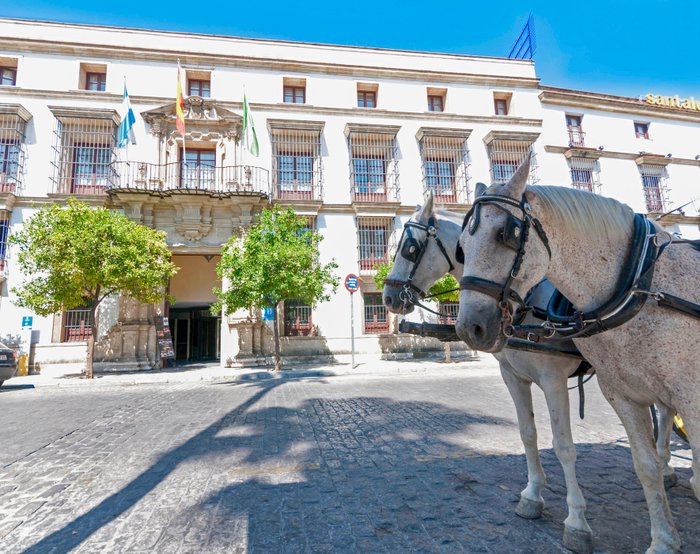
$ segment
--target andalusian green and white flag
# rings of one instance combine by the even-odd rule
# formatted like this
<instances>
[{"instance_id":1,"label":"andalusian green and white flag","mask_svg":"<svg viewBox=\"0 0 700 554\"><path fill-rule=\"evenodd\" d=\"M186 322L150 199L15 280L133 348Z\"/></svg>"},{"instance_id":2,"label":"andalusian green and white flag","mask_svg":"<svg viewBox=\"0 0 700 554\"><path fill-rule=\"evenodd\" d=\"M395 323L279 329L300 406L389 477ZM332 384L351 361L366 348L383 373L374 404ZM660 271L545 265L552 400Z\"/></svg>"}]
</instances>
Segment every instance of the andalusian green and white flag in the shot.
<instances>
[{"instance_id":1,"label":"andalusian green and white flag","mask_svg":"<svg viewBox=\"0 0 700 554\"><path fill-rule=\"evenodd\" d=\"M244 146L252 155L257 157L259 154L259 147L253 119L244 92L243 109L243 128Z\"/></svg>"}]
</instances>

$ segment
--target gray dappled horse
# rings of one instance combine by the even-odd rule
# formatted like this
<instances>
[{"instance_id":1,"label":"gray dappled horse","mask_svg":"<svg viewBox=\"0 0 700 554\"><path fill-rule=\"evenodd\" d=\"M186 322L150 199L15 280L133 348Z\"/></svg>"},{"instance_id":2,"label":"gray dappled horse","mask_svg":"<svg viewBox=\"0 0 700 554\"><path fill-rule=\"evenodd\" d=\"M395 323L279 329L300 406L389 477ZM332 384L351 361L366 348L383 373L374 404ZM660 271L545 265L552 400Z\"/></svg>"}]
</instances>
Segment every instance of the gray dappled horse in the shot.
<instances>
[{"instance_id":1,"label":"gray dappled horse","mask_svg":"<svg viewBox=\"0 0 700 554\"><path fill-rule=\"evenodd\" d=\"M565 521L563 541L565 546L578 552L592 551L591 530L585 518L585 501L578 484L575 470L576 452L571 432L568 388L568 377L577 370L581 360L550 354L528 352L506 348L502 351L494 354L500 365L501 374L515 405L518 423L527 461L528 483L523 492L515 513L525 518L538 518L542 514L544 503L541 493L546 481L539 455L530 384L535 383L544 393L550 416L554 450L563 468L567 489L568 516ZM413 311L412 303L403 301L406 297L403 285L413 271L412 283L417 290L427 291L440 277L449 272L459 281L463 273L463 265L455 258L455 247L459 238L463 216L447 210L433 208L433 194L429 194L425 205L413 214L410 221L418 223L420 227L411 227L410 237L405 232L398 246L394 265L387 281L395 284L384 284L384 303L391 312L403 314ZM672 421L672 413L662 409L659 413L659 432L657 444L660 456L667 461L671 459L669 445ZM416 246L423 245L424 251L417 264L401 254L403 249L412 246L405 243L409 238L414 240ZM433 222L437 236L444 248L439 247L436 240L430 240L427 231L419 228L428 226L429 222ZM675 483L676 476L672 468L666 464L668 484ZM540 292L548 297L552 289L540 287ZM486 187L479 182L476 193L480 194Z\"/></svg>"},{"instance_id":2,"label":"gray dappled horse","mask_svg":"<svg viewBox=\"0 0 700 554\"><path fill-rule=\"evenodd\" d=\"M700 496L700 321L697 317L700 299L700 253L690 244L672 244L674 238L657 225L634 213L629 207L613 199L564 187L526 186L530 162L529 156L507 184L490 186L475 202L460 238L465 260L456 333L474 349L497 353L505 346L507 337L533 333L550 340L573 339L580 352L595 367L602 392L618 414L629 438L635 470L642 484L650 516L652 541L647 553L679 552L681 540L673 523L663 483L664 460L654 448L648 409L653 403L682 416L693 453L693 478L691 482L696 498ZM545 277L577 308L577 312L554 314L547 328L516 325L518 298ZM504 243L502 236L516 234L522 239L515 248Z\"/></svg>"}]
</instances>

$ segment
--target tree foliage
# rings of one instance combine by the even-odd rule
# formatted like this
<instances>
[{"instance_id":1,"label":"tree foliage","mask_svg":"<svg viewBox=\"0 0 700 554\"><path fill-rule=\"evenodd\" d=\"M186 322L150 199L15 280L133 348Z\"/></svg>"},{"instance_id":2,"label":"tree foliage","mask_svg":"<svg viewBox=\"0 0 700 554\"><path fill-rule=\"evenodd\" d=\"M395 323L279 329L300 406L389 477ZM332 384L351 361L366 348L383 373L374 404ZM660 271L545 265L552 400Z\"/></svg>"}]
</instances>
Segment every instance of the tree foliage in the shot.
<instances>
[{"instance_id":1,"label":"tree foliage","mask_svg":"<svg viewBox=\"0 0 700 554\"><path fill-rule=\"evenodd\" d=\"M281 367L277 321L277 309L280 303L286 300L295 299L311 305L330 299L330 294L337 289L339 278L333 274L338 265L334 261L322 265L319 259L319 244L323 237L307 228L307 222L303 217L297 216L291 208L282 209L278 206L262 211L256 224L252 226L242 238L232 237L223 248L220 262L217 267L218 276L226 281L225 289L213 289L219 301L212 307L212 313L222 310L226 316L239 309L273 307L275 316L274 324L276 368Z\"/></svg>"},{"instance_id":2,"label":"tree foliage","mask_svg":"<svg viewBox=\"0 0 700 554\"><path fill-rule=\"evenodd\" d=\"M18 264L27 279L12 291L16 296L15 303L43 316L80 307L90 307L92 318L92 336L88 346L88 375L92 376L92 358L96 328L96 310L102 300L111 294L120 293L143 303L155 303L165 298L168 279L177 272L177 267L170 261L171 255L165 241L165 234L135 223L119 212L103 208L94 208L70 198L67 206L53 205L39 210L9 242L19 250Z\"/></svg>"},{"instance_id":3,"label":"tree foliage","mask_svg":"<svg viewBox=\"0 0 700 554\"><path fill-rule=\"evenodd\" d=\"M428 294L433 295L438 295L435 300L443 302L459 302L459 285L454 277L450 274L446 274L433 284L433 286L429 289ZM393 262L384 262L379 264L375 267L376 271L374 278L375 283L378 289L383 289L385 280L387 279L393 267Z\"/></svg>"}]
</instances>

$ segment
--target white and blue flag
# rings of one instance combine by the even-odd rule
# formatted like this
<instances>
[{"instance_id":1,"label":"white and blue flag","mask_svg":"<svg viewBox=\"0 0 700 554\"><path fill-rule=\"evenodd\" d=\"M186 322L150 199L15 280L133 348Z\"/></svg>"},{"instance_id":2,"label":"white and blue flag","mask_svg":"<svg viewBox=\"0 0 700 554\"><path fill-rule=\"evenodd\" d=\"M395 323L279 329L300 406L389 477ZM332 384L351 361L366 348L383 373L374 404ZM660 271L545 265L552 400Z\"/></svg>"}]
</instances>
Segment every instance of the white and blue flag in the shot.
<instances>
[{"instance_id":1,"label":"white and blue flag","mask_svg":"<svg viewBox=\"0 0 700 554\"><path fill-rule=\"evenodd\" d=\"M128 146L130 144L136 144L133 126L135 123L135 117L132 109L130 105L130 101L126 85L124 81L123 103L124 113L119 129L118 140L118 147L121 148Z\"/></svg>"}]
</instances>

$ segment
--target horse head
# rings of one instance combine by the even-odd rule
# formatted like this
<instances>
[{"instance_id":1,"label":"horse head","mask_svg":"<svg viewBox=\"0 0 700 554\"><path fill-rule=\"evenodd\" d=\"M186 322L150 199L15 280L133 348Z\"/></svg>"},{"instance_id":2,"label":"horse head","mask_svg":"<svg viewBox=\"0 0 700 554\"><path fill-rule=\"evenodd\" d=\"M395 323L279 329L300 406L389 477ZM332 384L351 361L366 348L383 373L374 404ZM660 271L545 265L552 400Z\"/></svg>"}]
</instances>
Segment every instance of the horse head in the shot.
<instances>
[{"instance_id":1,"label":"horse head","mask_svg":"<svg viewBox=\"0 0 700 554\"><path fill-rule=\"evenodd\" d=\"M531 204L536 201L536 194L526 189L530 168L530 156L527 156L507 184L488 187L476 197L472 208L465 218L459 242L464 258L464 272L461 281L459 316L456 326L457 334L472 348L488 352L500 351L505 345L507 337L504 332L510 324L514 313L527 292L545 276L548 248L538 236L542 230L533 228L530 212Z\"/></svg>"},{"instance_id":2,"label":"horse head","mask_svg":"<svg viewBox=\"0 0 700 554\"><path fill-rule=\"evenodd\" d=\"M458 278L462 273L461 265L455 261L455 246L459 237L459 215L443 210L435 210L433 192L429 191L425 204L419 207L404 226L404 230L398 245L392 269L385 282L383 293L384 303L388 310L394 313L405 314L412 312L414 308L413 300L418 300L436 281L446 273L451 272Z\"/></svg>"}]
</instances>

